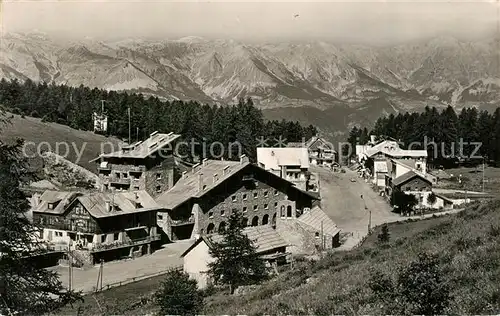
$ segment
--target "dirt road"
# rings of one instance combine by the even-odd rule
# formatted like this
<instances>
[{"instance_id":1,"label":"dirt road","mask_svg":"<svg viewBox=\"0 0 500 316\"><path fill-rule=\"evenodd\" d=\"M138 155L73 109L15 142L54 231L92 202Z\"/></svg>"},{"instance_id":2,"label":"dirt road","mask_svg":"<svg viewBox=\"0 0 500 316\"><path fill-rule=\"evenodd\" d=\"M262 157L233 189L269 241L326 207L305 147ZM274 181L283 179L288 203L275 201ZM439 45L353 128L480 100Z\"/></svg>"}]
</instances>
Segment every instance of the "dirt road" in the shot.
<instances>
[{"instance_id":1,"label":"dirt road","mask_svg":"<svg viewBox=\"0 0 500 316\"><path fill-rule=\"evenodd\" d=\"M193 241L187 240L166 245L161 249L149 255L134 259L120 261L116 261L105 263L103 269L103 287L109 284L126 280L135 277L140 277L161 272L174 267L181 266L183 261L180 255L191 245ZM72 289L87 292L91 292L96 285L99 271L99 265L87 270L73 268L73 274ZM50 269L52 269L58 272L63 285L67 287L69 282L69 268L58 266Z\"/></svg>"},{"instance_id":2,"label":"dirt road","mask_svg":"<svg viewBox=\"0 0 500 316\"><path fill-rule=\"evenodd\" d=\"M371 225L372 227L388 222L396 221L402 219L399 215L391 212L391 208L387 202L370 188L369 184L365 183L363 179L359 178L355 172L348 170L344 173L334 173L326 169L317 167L312 167L310 171L318 173L320 180L320 187L322 200L321 203L323 210L327 213L343 232L353 232L353 237L346 242L346 246L355 243L368 233L369 213L371 209ZM351 182L350 179L355 179L355 182Z\"/></svg>"}]
</instances>

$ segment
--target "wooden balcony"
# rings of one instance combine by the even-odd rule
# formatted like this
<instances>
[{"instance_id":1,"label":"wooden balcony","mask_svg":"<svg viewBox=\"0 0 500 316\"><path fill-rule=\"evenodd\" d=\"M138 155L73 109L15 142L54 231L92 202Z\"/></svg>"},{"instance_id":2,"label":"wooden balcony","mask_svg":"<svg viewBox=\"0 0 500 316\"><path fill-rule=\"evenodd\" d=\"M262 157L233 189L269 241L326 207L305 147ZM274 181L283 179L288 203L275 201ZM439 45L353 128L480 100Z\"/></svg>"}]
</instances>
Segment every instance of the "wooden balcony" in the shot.
<instances>
[{"instance_id":1,"label":"wooden balcony","mask_svg":"<svg viewBox=\"0 0 500 316\"><path fill-rule=\"evenodd\" d=\"M194 224L195 220L193 216L190 217L185 219L177 219L173 220L173 218L170 222L170 225L173 226L181 226L185 225Z\"/></svg>"},{"instance_id":2,"label":"wooden balcony","mask_svg":"<svg viewBox=\"0 0 500 316\"><path fill-rule=\"evenodd\" d=\"M93 253L105 251L118 249L123 248L147 244L151 242L160 240L162 236L158 235L154 235L156 236L149 236L145 238L130 240L122 241L118 241L110 243L98 244L93 247L93 248L89 251Z\"/></svg>"},{"instance_id":3,"label":"wooden balcony","mask_svg":"<svg viewBox=\"0 0 500 316\"><path fill-rule=\"evenodd\" d=\"M130 185L131 181L131 179L129 178L125 178L109 177L108 180L109 183L116 184L126 185Z\"/></svg>"}]
</instances>

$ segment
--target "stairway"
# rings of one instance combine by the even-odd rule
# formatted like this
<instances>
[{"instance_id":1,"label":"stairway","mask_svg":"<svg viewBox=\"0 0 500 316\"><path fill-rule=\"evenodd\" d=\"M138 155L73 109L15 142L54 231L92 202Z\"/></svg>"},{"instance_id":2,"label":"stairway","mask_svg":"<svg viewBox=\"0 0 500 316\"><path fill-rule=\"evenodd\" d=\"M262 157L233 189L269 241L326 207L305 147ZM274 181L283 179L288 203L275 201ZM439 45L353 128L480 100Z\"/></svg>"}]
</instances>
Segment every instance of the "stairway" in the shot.
<instances>
[{"instance_id":1,"label":"stairway","mask_svg":"<svg viewBox=\"0 0 500 316\"><path fill-rule=\"evenodd\" d=\"M67 252L68 257L74 267L83 268L91 267L93 265L92 256L90 252L86 250L74 250Z\"/></svg>"}]
</instances>

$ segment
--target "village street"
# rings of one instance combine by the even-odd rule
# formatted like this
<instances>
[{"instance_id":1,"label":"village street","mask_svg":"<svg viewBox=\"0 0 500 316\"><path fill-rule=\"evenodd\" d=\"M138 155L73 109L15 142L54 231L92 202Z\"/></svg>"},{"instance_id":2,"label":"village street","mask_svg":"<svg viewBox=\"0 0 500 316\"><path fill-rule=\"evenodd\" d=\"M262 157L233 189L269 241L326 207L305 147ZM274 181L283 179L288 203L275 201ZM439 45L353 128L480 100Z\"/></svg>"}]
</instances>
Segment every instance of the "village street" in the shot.
<instances>
[{"instance_id":1,"label":"village street","mask_svg":"<svg viewBox=\"0 0 500 316\"><path fill-rule=\"evenodd\" d=\"M397 221L403 219L399 215L391 212L391 208L385 200L370 188L369 184L365 183L363 179L359 178L356 172L346 169L346 173L334 172L327 169L319 167L312 167L310 171L318 173L320 181L320 187L322 200L321 203L323 209L344 233L351 232L352 236L346 242L343 246L348 248L353 246L368 233L369 213L371 209L371 226L373 227L384 223ZM350 181L355 178L355 182Z\"/></svg>"},{"instance_id":2,"label":"village street","mask_svg":"<svg viewBox=\"0 0 500 316\"><path fill-rule=\"evenodd\" d=\"M180 256L193 242L188 240L165 245L161 249L155 252L151 255L148 255L134 259L109 262L104 264L103 271L103 279L102 284L104 289L108 283L122 282L135 277L137 278L162 272L171 268L182 266L182 259ZM89 269L82 269L74 268L73 271L72 289L84 291L86 293L91 292L96 285L99 272L99 264ZM68 267L57 266L49 269L57 271L64 286L68 286L69 279L68 275L69 271Z\"/></svg>"}]
</instances>

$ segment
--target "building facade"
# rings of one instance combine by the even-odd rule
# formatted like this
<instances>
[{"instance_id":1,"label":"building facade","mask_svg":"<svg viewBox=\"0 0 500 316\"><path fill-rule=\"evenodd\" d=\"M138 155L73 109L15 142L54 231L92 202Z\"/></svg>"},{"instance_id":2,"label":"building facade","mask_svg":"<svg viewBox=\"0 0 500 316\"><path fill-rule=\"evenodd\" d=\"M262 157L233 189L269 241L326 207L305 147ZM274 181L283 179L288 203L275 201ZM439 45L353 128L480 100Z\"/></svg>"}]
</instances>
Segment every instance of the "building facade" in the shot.
<instances>
[{"instance_id":1,"label":"building facade","mask_svg":"<svg viewBox=\"0 0 500 316\"><path fill-rule=\"evenodd\" d=\"M312 165L317 165L321 166L330 167L337 161L337 153L334 148L333 144L329 142L325 139L317 136L314 136L306 142L298 143L289 143L287 147L295 148L299 148L303 147L308 149L309 163Z\"/></svg>"},{"instance_id":2,"label":"building facade","mask_svg":"<svg viewBox=\"0 0 500 316\"><path fill-rule=\"evenodd\" d=\"M292 183L251 163L243 155L239 161L227 161L205 160L183 175L172 189L159 196L156 200L166 211L159 214L158 222L168 236L172 240L195 238L199 235L212 234L225 229L228 217L235 209L243 213L248 226L275 225L278 214L278 206L280 201L291 201L300 214L320 199L316 195L299 189Z\"/></svg>"},{"instance_id":3,"label":"building facade","mask_svg":"<svg viewBox=\"0 0 500 316\"><path fill-rule=\"evenodd\" d=\"M192 279L196 280L199 288L201 289L205 288L211 283L211 279L208 274L209 265L214 259L209 252L214 242L221 242L222 236L218 234L207 236L202 236L195 241L192 246L187 249L181 256L183 259L183 269ZM275 267L280 264L286 262L288 253L287 252L288 244L279 236L275 230L268 226L263 226L259 227L248 227L241 232L253 241L256 248L256 252L261 258L265 260L268 266Z\"/></svg>"},{"instance_id":4,"label":"building facade","mask_svg":"<svg viewBox=\"0 0 500 316\"><path fill-rule=\"evenodd\" d=\"M129 146L122 147L121 150L106 154L102 154L94 160L98 163L98 173L103 191L129 191L146 190L151 196L155 196L171 188L174 183L174 169L175 163L173 155L173 149L176 141L180 136L172 133L164 134L160 134L154 131L149 138L142 142L138 142Z\"/></svg>"},{"instance_id":5,"label":"building facade","mask_svg":"<svg viewBox=\"0 0 500 316\"><path fill-rule=\"evenodd\" d=\"M113 193L91 193L83 194L76 192L46 191L40 196L36 206L33 210L33 223L41 228L40 235L41 239L51 244L62 246L68 250L68 256L72 256L77 263L90 265L101 260L109 260L151 253L153 243L160 240L160 236L157 230L157 216L158 206L150 196L144 191Z\"/></svg>"},{"instance_id":6,"label":"building facade","mask_svg":"<svg viewBox=\"0 0 500 316\"><path fill-rule=\"evenodd\" d=\"M309 178L309 154L307 148L304 147L300 148L271 148L259 147L257 150L257 162L258 166L266 170L279 176L284 179L293 183L299 188L306 191Z\"/></svg>"}]
</instances>

